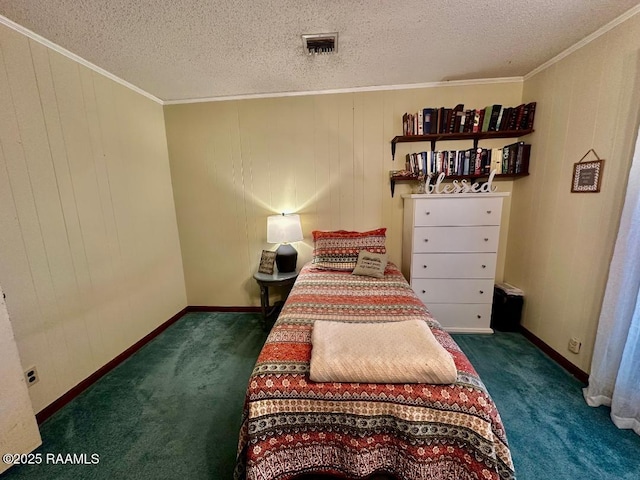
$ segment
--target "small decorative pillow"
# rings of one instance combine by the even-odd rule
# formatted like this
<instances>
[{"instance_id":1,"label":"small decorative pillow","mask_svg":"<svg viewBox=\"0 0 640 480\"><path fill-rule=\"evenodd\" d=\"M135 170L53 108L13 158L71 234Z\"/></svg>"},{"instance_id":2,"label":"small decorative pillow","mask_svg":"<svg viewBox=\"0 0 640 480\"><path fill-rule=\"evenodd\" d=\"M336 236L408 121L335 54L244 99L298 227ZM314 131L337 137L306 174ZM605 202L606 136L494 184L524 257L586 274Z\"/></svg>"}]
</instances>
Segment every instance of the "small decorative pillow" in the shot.
<instances>
[{"instance_id":1,"label":"small decorative pillow","mask_svg":"<svg viewBox=\"0 0 640 480\"><path fill-rule=\"evenodd\" d=\"M371 276L377 278L383 278L385 269L387 264L387 254L372 253L362 249L359 253L356 265L352 273L355 275Z\"/></svg>"},{"instance_id":2,"label":"small decorative pillow","mask_svg":"<svg viewBox=\"0 0 640 480\"><path fill-rule=\"evenodd\" d=\"M386 227L373 230L362 232L341 230L337 231L313 231L314 247L312 263L317 268L332 270L351 271L355 268L359 252L364 249L372 253L386 254L385 242L386 238Z\"/></svg>"}]
</instances>

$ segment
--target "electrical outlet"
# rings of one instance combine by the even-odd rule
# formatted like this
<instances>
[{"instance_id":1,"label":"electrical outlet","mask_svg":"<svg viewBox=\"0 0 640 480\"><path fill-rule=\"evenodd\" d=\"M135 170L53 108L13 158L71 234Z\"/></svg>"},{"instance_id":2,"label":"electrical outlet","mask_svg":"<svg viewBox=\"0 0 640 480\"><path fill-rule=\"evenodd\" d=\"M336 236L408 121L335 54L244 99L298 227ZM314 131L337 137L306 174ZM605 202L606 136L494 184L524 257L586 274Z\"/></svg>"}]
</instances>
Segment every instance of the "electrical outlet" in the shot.
<instances>
[{"instance_id":1,"label":"electrical outlet","mask_svg":"<svg viewBox=\"0 0 640 480\"><path fill-rule=\"evenodd\" d=\"M568 347L569 351L575 354L578 354L580 350L581 346L581 344L580 340L576 337L572 337L569 341Z\"/></svg>"},{"instance_id":2,"label":"electrical outlet","mask_svg":"<svg viewBox=\"0 0 640 480\"><path fill-rule=\"evenodd\" d=\"M27 385L29 387L33 385L39 381L39 376L37 370L35 366L32 366L26 370L24 374Z\"/></svg>"}]
</instances>

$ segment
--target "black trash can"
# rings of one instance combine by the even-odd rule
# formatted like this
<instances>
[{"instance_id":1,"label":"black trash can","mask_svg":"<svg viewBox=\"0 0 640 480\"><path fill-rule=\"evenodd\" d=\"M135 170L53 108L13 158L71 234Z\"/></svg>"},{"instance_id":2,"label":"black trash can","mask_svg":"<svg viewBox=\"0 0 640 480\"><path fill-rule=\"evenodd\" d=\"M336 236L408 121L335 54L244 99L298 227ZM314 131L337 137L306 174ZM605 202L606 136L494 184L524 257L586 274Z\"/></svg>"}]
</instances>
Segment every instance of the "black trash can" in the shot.
<instances>
[{"instance_id":1,"label":"black trash can","mask_svg":"<svg viewBox=\"0 0 640 480\"><path fill-rule=\"evenodd\" d=\"M507 283L499 283L494 286L493 306L490 327L499 331L514 332L520 330L520 322L524 296L523 291Z\"/></svg>"}]
</instances>

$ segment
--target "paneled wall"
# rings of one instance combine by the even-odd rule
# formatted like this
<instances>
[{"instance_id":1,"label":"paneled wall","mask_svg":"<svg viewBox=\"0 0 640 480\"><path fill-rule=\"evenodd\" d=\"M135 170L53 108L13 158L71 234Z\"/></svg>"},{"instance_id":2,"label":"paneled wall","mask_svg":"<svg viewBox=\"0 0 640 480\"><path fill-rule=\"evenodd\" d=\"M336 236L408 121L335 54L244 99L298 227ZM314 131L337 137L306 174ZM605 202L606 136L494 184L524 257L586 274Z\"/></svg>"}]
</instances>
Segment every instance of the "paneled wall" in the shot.
<instances>
[{"instance_id":1,"label":"paneled wall","mask_svg":"<svg viewBox=\"0 0 640 480\"><path fill-rule=\"evenodd\" d=\"M4 290L23 367L36 366L41 380L28 390L36 413L187 305L167 153L162 106L104 77L6 27L0 26L0 227L0 284Z\"/></svg>"},{"instance_id":2,"label":"paneled wall","mask_svg":"<svg viewBox=\"0 0 640 480\"><path fill-rule=\"evenodd\" d=\"M29 453L42 443L38 428L28 393L25 379L3 295L2 289L0 286L0 386L0 406L0 452L24 454ZM0 474L12 466L4 461L0 463Z\"/></svg>"},{"instance_id":3,"label":"paneled wall","mask_svg":"<svg viewBox=\"0 0 640 480\"><path fill-rule=\"evenodd\" d=\"M259 292L252 277L257 268L262 250L277 247L266 243L266 216L281 212L299 212L305 240L296 244L299 266L310 260L312 251L311 231L315 229L346 229L363 230L387 226L387 244L391 261L401 264L402 194L412 191L408 184L398 184L394 199L390 195L388 170L403 168L406 153L428 149L428 143L399 144L394 163L391 158L390 139L402 132L402 114L427 106L453 106L463 102L467 108L480 108L496 103L514 106L521 102L522 82L513 81L501 83L479 83L418 89L201 103L165 106L165 118L173 184L189 304L216 306L259 305ZM469 142L439 142L438 149L471 148ZM498 265L498 279L502 276L506 246L505 228ZM483 143L489 147L501 146L512 141L508 139ZM510 191L513 182L498 182L501 191ZM503 219L508 225L509 205L507 201Z\"/></svg>"},{"instance_id":4,"label":"paneled wall","mask_svg":"<svg viewBox=\"0 0 640 480\"><path fill-rule=\"evenodd\" d=\"M514 182L505 279L525 289L526 295L523 323L528 329L583 370L589 371L600 309L617 231L638 124L640 105L640 16L636 16L524 82L523 101L537 100L536 131L531 137L532 144L531 175L525 182ZM570 193L573 167L592 147L605 161L600 193ZM583 341L582 351L577 355L568 352L567 344L573 335Z\"/></svg>"}]
</instances>

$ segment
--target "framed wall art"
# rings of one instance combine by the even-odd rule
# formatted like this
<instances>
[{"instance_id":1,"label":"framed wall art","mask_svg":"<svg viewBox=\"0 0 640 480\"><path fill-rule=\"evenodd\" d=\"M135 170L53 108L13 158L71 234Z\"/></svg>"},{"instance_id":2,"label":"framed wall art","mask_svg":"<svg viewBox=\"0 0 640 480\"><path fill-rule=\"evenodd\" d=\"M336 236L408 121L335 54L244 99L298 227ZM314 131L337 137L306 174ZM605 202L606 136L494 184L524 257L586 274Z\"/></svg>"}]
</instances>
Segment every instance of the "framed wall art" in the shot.
<instances>
[{"instance_id":1,"label":"framed wall art","mask_svg":"<svg viewBox=\"0 0 640 480\"><path fill-rule=\"evenodd\" d=\"M590 149L580 161L574 164L571 192L574 193L596 193L600 191L601 182L604 164L604 159L601 159L593 149ZM591 151L596 156L597 160L584 161Z\"/></svg>"}]
</instances>

